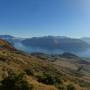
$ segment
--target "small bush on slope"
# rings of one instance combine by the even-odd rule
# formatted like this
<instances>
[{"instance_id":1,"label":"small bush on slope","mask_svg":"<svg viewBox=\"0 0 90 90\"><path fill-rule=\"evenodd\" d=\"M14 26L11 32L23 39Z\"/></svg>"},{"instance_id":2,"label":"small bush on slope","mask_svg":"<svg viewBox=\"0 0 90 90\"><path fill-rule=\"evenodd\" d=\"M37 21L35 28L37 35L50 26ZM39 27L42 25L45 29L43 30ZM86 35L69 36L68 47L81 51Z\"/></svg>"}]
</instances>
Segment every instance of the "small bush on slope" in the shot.
<instances>
[{"instance_id":1,"label":"small bush on slope","mask_svg":"<svg viewBox=\"0 0 90 90\"><path fill-rule=\"evenodd\" d=\"M14 75L10 75L3 80L1 82L0 90L32 90L32 86L28 84L28 83L24 78L24 74L18 74L20 75L12 74Z\"/></svg>"},{"instance_id":2,"label":"small bush on slope","mask_svg":"<svg viewBox=\"0 0 90 90\"><path fill-rule=\"evenodd\" d=\"M67 84L67 90L76 90L75 86L73 84L69 84L68 86Z\"/></svg>"},{"instance_id":3,"label":"small bush on slope","mask_svg":"<svg viewBox=\"0 0 90 90\"><path fill-rule=\"evenodd\" d=\"M27 75L34 75L34 73L32 69L29 68L24 70L25 71Z\"/></svg>"},{"instance_id":4,"label":"small bush on slope","mask_svg":"<svg viewBox=\"0 0 90 90\"><path fill-rule=\"evenodd\" d=\"M54 85L58 83L60 83L58 84L62 83L62 81L60 81L57 77L52 75L48 73L44 73L42 74L37 76L39 82L41 82L48 85Z\"/></svg>"}]
</instances>

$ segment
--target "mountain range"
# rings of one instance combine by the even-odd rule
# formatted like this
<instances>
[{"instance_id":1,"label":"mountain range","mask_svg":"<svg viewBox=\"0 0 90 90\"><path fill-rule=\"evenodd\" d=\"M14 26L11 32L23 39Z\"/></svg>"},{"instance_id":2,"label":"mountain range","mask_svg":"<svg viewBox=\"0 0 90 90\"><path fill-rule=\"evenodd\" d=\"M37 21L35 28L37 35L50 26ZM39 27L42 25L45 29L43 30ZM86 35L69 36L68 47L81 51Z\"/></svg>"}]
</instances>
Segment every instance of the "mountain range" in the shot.
<instances>
[{"instance_id":1,"label":"mountain range","mask_svg":"<svg viewBox=\"0 0 90 90\"><path fill-rule=\"evenodd\" d=\"M14 47L18 49L29 53L34 52L38 52L52 54L60 54L64 52L67 52L76 54L82 56L87 56L87 57L89 56L90 48L90 38L78 38L80 39L66 37L64 36L48 36L40 37L24 38L18 38L13 36L7 35L0 35L0 38L5 40L11 43Z\"/></svg>"}]
</instances>

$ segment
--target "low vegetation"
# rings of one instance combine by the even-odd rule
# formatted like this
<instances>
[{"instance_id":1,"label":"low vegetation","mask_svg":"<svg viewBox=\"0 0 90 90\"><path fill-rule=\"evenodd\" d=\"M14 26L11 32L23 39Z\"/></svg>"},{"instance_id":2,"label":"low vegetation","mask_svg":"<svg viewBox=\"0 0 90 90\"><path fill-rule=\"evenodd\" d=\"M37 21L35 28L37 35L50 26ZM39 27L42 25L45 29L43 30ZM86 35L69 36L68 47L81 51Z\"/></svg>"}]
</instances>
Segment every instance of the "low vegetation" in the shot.
<instances>
[{"instance_id":1,"label":"low vegetation","mask_svg":"<svg viewBox=\"0 0 90 90\"><path fill-rule=\"evenodd\" d=\"M52 85L61 84L62 82L58 77L48 73L42 73L44 74L37 75L37 79L38 81L48 85Z\"/></svg>"},{"instance_id":2,"label":"low vegetation","mask_svg":"<svg viewBox=\"0 0 90 90\"><path fill-rule=\"evenodd\" d=\"M13 75L10 75L2 80L0 83L0 90L32 90L33 86L29 84L28 83L25 79L24 74L18 74L20 75L15 74L11 74Z\"/></svg>"},{"instance_id":3,"label":"low vegetation","mask_svg":"<svg viewBox=\"0 0 90 90\"><path fill-rule=\"evenodd\" d=\"M67 60L69 64L70 60L67 59L62 59L61 57L57 56L58 57L48 57L44 55L46 58L42 59L43 58L38 57L35 55L28 55L23 52L12 50L11 51L12 46L10 49L10 50L5 48L0 48L0 90L80 90L80 88L89 88L90 84L89 82L87 83L89 80L85 81L87 79L83 79L84 76L80 77L77 75L75 75L84 70L82 69L84 68L75 68L74 72L75 71L79 72L77 73L72 73L70 69L73 71L73 68L68 68L72 65L73 61L76 65L76 61L72 60L69 66L65 67L67 65ZM52 62L52 59L54 59L56 58L56 60ZM51 58L51 62L50 60ZM57 63L58 61L58 65ZM63 64L63 68L62 66ZM65 66L64 65L65 63Z\"/></svg>"}]
</instances>

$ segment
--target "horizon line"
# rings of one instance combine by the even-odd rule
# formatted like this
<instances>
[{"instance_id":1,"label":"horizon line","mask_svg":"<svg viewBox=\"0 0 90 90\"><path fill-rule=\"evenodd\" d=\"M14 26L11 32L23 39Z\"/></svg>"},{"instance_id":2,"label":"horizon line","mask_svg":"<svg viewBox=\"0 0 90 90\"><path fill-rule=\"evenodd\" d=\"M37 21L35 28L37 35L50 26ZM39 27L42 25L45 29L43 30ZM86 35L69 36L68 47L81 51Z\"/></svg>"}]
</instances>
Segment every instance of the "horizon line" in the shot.
<instances>
[{"instance_id":1,"label":"horizon line","mask_svg":"<svg viewBox=\"0 0 90 90\"><path fill-rule=\"evenodd\" d=\"M77 39L84 38L90 38L90 37L86 36L78 37L67 36L65 35L66 36L62 35L58 36L60 35L44 35L38 36L40 35L34 36L29 36L31 37L27 36L29 37L24 37L16 35L6 34L0 34L1 37L1 35L4 36L10 36L18 38L28 38L41 37L60 37L73 38Z\"/></svg>"}]
</instances>

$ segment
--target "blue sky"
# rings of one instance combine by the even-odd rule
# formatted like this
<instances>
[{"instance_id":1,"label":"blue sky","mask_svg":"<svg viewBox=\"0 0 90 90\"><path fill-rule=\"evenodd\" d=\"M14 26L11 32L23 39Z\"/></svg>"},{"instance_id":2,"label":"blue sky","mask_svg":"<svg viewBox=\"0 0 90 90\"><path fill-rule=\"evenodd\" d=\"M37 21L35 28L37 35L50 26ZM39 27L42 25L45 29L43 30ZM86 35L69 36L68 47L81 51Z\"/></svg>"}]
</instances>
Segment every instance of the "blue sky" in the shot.
<instances>
[{"instance_id":1,"label":"blue sky","mask_svg":"<svg viewBox=\"0 0 90 90\"><path fill-rule=\"evenodd\" d=\"M86 37L84 36L90 37L90 0L0 0L0 34L7 34L16 36L21 37L27 37L51 35L60 36L80 37Z\"/></svg>"}]
</instances>

